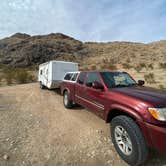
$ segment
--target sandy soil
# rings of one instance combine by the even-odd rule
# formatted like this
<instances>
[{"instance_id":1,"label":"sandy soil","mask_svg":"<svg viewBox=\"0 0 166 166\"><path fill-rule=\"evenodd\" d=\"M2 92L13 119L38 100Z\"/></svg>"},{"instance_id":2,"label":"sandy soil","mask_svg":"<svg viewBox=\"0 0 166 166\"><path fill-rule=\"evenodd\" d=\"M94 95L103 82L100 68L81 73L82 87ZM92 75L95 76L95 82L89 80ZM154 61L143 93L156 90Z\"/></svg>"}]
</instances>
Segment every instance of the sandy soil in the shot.
<instances>
[{"instance_id":1,"label":"sandy soil","mask_svg":"<svg viewBox=\"0 0 166 166\"><path fill-rule=\"evenodd\" d=\"M37 83L33 84L28 84L22 85L1 87L0 90L0 166L59 166L63 165L82 166L123 166L127 165L120 158L114 149L110 137L109 124L105 124L105 122L90 112L80 107L70 110L65 109L62 103L62 98L56 91L40 90ZM148 161L143 165L146 166L154 165L162 166L166 166L166 155L151 151Z\"/></svg>"}]
</instances>

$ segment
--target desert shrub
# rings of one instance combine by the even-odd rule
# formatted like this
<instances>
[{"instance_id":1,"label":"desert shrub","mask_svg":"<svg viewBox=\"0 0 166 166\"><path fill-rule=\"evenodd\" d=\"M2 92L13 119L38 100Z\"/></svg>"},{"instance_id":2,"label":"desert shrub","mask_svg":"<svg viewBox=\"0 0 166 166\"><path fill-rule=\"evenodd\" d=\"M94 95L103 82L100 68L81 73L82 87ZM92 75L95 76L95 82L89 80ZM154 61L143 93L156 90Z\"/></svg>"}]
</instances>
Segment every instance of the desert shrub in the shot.
<instances>
[{"instance_id":1,"label":"desert shrub","mask_svg":"<svg viewBox=\"0 0 166 166\"><path fill-rule=\"evenodd\" d=\"M150 65L149 63L147 67L153 70L154 68L152 62Z\"/></svg>"},{"instance_id":2,"label":"desert shrub","mask_svg":"<svg viewBox=\"0 0 166 166\"><path fill-rule=\"evenodd\" d=\"M31 82L33 78L33 76L29 73L27 72L29 71L22 69L18 69L20 70L15 70L15 79L19 84Z\"/></svg>"},{"instance_id":3,"label":"desert shrub","mask_svg":"<svg viewBox=\"0 0 166 166\"><path fill-rule=\"evenodd\" d=\"M129 63L131 62L130 58L127 58L126 62Z\"/></svg>"},{"instance_id":4,"label":"desert shrub","mask_svg":"<svg viewBox=\"0 0 166 166\"><path fill-rule=\"evenodd\" d=\"M159 89L164 89L164 87L161 83L159 86Z\"/></svg>"},{"instance_id":5,"label":"desert shrub","mask_svg":"<svg viewBox=\"0 0 166 166\"><path fill-rule=\"evenodd\" d=\"M3 70L4 74L3 74L4 76L3 77L5 78L7 85L9 85L15 82L20 83L18 84L32 82L36 80L36 78L32 75L25 69L20 69L8 68L5 70Z\"/></svg>"},{"instance_id":6,"label":"desert shrub","mask_svg":"<svg viewBox=\"0 0 166 166\"><path fill-rule=\"evenodd\" d=\"M102 61L104 63L108 63L108 59L107 58L103 58Z\"/></svg>"},{"instance_id":7,"label":"desert shrub","mask_svg":"<svg viewBox=\"0 0 166 166\"><path fill-rule=\"evenodd\" d=\"M117 70L117 66L114 64L110 64L108 67L109 70Z\"/></svg>"},{"instance_id":8,"label":"desert shrub","mask_svg":"<svg viewBox=\"0 0 166 166\"><path fill-rule=\"evenodd\" d=\"M82 71L88 71L90 69L87 67L83 67L79 69Z\"/></svg>"},{"instance_id":9,"label":"desert shrub","mask_svg":"<svg viewBox=\"0 0 166 166\"><path fill-rule=\"evenodd\" d=\"M97 66L96 68L96 65L92 65L91 68L91 70L96 70Z\"/></svg>"},{"instance_id":10,"label":"desert shrub","mask_svg":"<svg viewBox=\"0 0 166 166\"><path fill-rule=\"evenodd\" d=\"M100 69L105 70L105 69L108 70L117 70L117 66L114 64L104 64L102 65L101 65Z\"/></svg>"},{"instance_id":11,"label":"desert shrub","mask_svg":"<svg viewBox=\"0 0 166 166\"><path fill-rule=\"evenodd\" d=\"M146 82L151 84L154 83L155 83L155 78L153 73L150 73L145 75L144 74L144 78Z\"/></svg>"},{"instance_id":12,"label":"desert shrub","mask_svg":"<svg viewBox=\"0 0 166 166\"><path fill-rule=\"evenodd\" d=\"M138 72L140 72L142 69L143 68L139 65L135 66L134 69Z\"/></svg>"},{"instance_id":13,"label":"desert shrub","mask_svg":"<svg viewBox=\"0 0 166 166\"><path fill-rule=\"evenodd\" d=\"M146 64L145 63L141 63L139 64L141 68L146 68Z\"/></svg>"},{"instance_id":14,"label":"desert shrub","mask_svg":"<svg viewBox=\"0 0 166 166\"><path fill-rule=\"evenodd\" d=\"M166 69L166 62L164 63L159 63L159 67L162 69Z\"/></svg>"},{"instance_id":15,"label":"desert shrub","mask_svg":"<svg viewBox=\"0 0 166 166\"><path fill-rule=\"evenodd\" d=\"M2 83L2 77L0 75L0 86Z\"/></svg>"},{"instance_id":16,"label":"desert shrub","mask_svg":"<svg viewBox=\"0 0 166 166\"><path fill-rule=\"evenodd\" d=\"M123 63L122 65L124 69L129 69L133 67L128 63Z\"/></svg>"},{"instance_id":17,"label":"desert shrub","mask_svg":"<svg viewBox=\"0 0 166 166\"><path fill-rule=\"evenodd\" d=\"M6 70L4 74L4 77L6 81L7 85L8 85L12 84L14 76L13 73L14 72L10 70Z\"/></svg>"},{"instance_id":18,"label":"desert shrub","mask_svg":"<svg viewBox=\"0 0 166 166\"><path fill-rule=\"evenodd\" d=\"M147 67L145 63L142 63L138 64L136 67L135 65L135 69L138 73L139 72L144 68L148 69L147 68Z\"/></svg>"}]
</instances>

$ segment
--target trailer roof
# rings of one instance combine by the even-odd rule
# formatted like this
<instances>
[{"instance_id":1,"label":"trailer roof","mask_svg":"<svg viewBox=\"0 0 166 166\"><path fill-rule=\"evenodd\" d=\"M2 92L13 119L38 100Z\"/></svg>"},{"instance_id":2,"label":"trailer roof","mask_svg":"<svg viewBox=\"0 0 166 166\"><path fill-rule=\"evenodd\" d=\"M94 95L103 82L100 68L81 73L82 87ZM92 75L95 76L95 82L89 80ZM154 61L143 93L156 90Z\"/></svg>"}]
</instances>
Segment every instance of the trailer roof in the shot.
<instances>
[{"instance_id":1,"label":"trailer roof","mask_svg":"<svg viewBox=\"0 0 166 166\"><path fill-rule=\"evenodd\" d=\"M56 63L66 63L77 64L79 63L66 61L60 61L52 60L47 62L46 62L39 65L40 66L41 65L45 65L51 62Z\"/></svg>"}]
</instances>

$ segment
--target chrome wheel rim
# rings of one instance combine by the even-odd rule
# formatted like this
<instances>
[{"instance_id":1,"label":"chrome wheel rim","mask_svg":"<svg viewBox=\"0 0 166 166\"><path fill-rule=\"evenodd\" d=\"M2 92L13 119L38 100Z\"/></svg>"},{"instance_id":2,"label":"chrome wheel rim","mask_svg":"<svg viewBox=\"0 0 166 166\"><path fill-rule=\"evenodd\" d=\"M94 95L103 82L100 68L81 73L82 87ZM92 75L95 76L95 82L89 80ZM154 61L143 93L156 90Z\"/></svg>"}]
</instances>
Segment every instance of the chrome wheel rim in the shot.
<instances>
[{"instance_id":1,"label":"chrome wheel rim","mask_svg":"<svg viewBox=\"0 0 166 166\"><path fill-rule=\"evenodd\" d=\"M64 104L67 105L68 103L68 97L66 93L64 95Z\"/></svg>"},{"instance_id":2,"label":"chrome wheel rim","mask_svg":"<svg viewBox=\"0 0 166 166\"><path fill-rule=\"evenodd\" d=\"M118 146L122 153L123 153L128 156L131 155L133 149L132 147L132 143L130 137L125 129L121 126L117 126L115 127L115 131L114 133L116 142Z\"/></svg>"}]
</instances>

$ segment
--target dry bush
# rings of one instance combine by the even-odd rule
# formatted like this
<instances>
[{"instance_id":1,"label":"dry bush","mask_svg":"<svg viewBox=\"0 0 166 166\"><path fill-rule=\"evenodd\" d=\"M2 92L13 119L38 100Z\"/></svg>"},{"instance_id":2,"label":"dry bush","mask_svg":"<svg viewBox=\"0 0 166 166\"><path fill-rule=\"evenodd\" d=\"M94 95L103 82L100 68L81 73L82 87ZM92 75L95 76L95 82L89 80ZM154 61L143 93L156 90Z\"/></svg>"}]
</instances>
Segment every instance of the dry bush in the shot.
<instances>
[{"instance_id":1,"label":"dry bush","mask_svg":"<svg viewBox=\"0 0 166 166\"><path fill-rule=\"evenodd\" d=\"M131 69L133 67L128 63L123 63L122 65L124 69Z\"/></svg>"},{"instance_id":2,"label":"dry bush","mask_svg":"<svg viewBox=\"0 0 166 166\"><path fill-rule=\"evenodd\" d=\"M4 74L4 75L6 82L7 85L11 85L13 82L13 77L14 79L13 75L13 71L9 70L6 70Z\"/></svg>"},{"instance_id":3,"label":"dry bush","mask_svg":"<svg viewBox=\"0 0 166 166\"><path fill-rule=\"evenodd\" d=\"M164 87L161 83L159 86L159 89L164 89Z\"/></svg>"},{"instance_id":4,"label":"dry bush","mask_svg":"<svg viewBox=\"0 0 166 166\"><path fill-rule=\"evenodd\" d=\"M150 84L155 83L155 78L153 73L149 73L149 74L144 75L144 78L146 82Z\"/></svg>"},{"instance_id":5,"label":"dry bush","mask_svg":"<svg viewBox=\"0 0 166 166\"><path fill-rule=\"evenodd\" d=\"M143 68L139 65L135 66L134 69L138 72L140 72L142 69Z\"/></svg>"},{"instance_id":6,"label":"dry bush","mask_svg":"<svg viewBox=\"0 0 166 166\"><path fill-rule=\"evenodd\" d=\"M10 85L14 82L20 83L19 84L32 82L36 80L36 78L32 75L25 69L11 69L13 68L9 69L3 70L4 74L4 77L6 81L7 85Z\"/></svg>"},{"instance_id":7,"label":"dry bush","mask_svg":"<svg viewBox=\"0 0 166 166\"><path fill-rule=\"evenodd\" d=\"M130 58L127 58L126 63L130 63L131 62Z\"/></svg>"},{"instance_id":8,"label":"dry bush","mask_svg":"<svg viewBox=\"0 0 166 166\"><path fill-rule=\"evenodd\" d=\"M162 69L166 69L166 62L164 63L159 63L159 67Z\"/></svg>"},{"instance_id":9,"label":"dry bush","mask_svg":"<svg viewBox=\"0 0 166 166\"><path fill-rule=\"evenodd\" d=\"M114 64L110 65L108 67L109 70L117 70L117 66Z\"/></svg>"},{"instance_id":10,"label":"dry bush","mask_svg":"<svg viewBox=\"0 0 166 166\"><path fill-rule=\"evenodd\" d=\"M102 66L101 64L101 69L106 70L117 70L117 66L114 64L103 64Z\"/></svg>"},{"instance_id":11,"label":"dry bush","mask_svg":"<svg viewBox=\"0 0 166 166\"><path fill-rule=\"evenodd\" d=\"M90 69L87 67L84 67L80 68L80 71L88 71Z\"/></svg>"},{"instance_id":12,"label":"dry bush","mask_svg":"<svg viewBox=\"0 0 166 166\"><path fill-rule=\"evenodd\" d=\"M25 83L33 82L35 78L34 77L34 76L30 74L27 70L23 69L18 69L16 70L15 71L15 78L16 82L20 84Z\"/></svg>"},{"instance_id":13,"label":"dry bush","mask_svg":"<svg viewBox=\"0 0 166 166\"><path fill-rule=\"evenodd\" d=\"M150 65L149 63L147 67L153 70L154 68L152 62Z\"/></svg>"},{"instance_id":14,"label":"dry bush","mask_svg":"<svg viewBox=\"0 0 166 166\"><path fill-rule=\"evenodd\" d=\"M141 63L139 64L141 68L146 68L146 64L145 63Z\"/></svg>"},{"instance_id":15,"label":"dry bush","mask_svg":"<svg viewBox=\"0 0 166 166\"><path fill-rule=\"evenodd\" d=\"M96 70L97 69L96 65L92 65L91 68L91 70Z\"/></svg>"}]
</instances>

